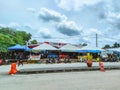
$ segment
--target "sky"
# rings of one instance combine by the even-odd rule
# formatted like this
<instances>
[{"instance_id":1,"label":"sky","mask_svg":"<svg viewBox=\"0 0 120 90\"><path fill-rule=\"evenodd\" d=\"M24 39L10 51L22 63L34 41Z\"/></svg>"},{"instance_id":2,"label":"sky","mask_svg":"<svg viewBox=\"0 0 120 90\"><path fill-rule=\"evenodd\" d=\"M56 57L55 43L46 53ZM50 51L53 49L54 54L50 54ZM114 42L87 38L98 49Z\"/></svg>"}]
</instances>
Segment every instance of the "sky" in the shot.
<instances>
[{"instance_id":1,"label":"sky","mask_svg":"<svg viewBox=\"0 0 120 90\"><path fill-rule=\"evenodd\" d=\"M102 47L107 44L113 45L116 42L120 43L120 0L6 0L0 0L0 27L9 27L18 30L25 31L32 34L32 38L31 40L35 39L40 42L48 41L53 42L59 42L75 44L79 44L86 43L91 46L96 46L96 33L98 36L98 47Z\"/></svg>"}]
</instances>

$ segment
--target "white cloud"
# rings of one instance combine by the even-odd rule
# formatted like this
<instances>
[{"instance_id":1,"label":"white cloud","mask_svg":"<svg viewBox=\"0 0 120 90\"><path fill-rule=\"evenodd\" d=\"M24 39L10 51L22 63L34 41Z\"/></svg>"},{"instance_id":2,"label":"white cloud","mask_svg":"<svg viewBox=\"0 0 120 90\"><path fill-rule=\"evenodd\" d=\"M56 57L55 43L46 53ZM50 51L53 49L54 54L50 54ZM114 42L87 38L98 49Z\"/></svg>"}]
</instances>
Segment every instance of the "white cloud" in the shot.
<instances>
[{"instance_id":1,"label":"white cloud","mask_svg":"<svg viewBox=\"0 0 120 90\"><path fill-rule=\"evenodd\" d=\"M86 42L91 42L91 38L87 37L83 37L82 40Z\"/></svg>"},{"instance_id":2,"label":"white cloud","mask_svg":"<svg viewBox=\"0 0 120 90\"><path fill-rule=\"evenodd\" d=\"M30 12L35 13L36 11L36 9L34 8L27 8L26 10Z\"/></svg>"},{"instance_id":3,"label":"white cloud","mask_svg":"<svg viewBox=\"0 0 120 90\"><path fill-rule=\"evenodd\" d=\"M106 42L113 43L118 41L112 38L103 38L105 43ZM102 41L102 40L103 39L99 40Z\"/></svg>"},{"instance_id":4,"label":"white cloud","mask_svg":"<svg viewBox=\"0 0 120 90\"><path fill-rule=\"evenodd\" d=\"M100 30L101 32L102 33L98 35L98 41L101 43L99 44L103 44L107 43L111 44L115 42L120 42L119 39L120 41L119 37L120 39L119 33L120 35L120 11L119 7L120 9L120 4L115 2L118 0L106 0L106 2L99 3L90 7L91 8L95 11L93 13L96 15L98 15L100 23L101 24L106 27ZM86 33L84 33L89 35L91 33L92 36L92 32L97 32L98 34L98 32L93 30L89 30L89 34L86 30Z\"/></svg>"},{"instance_id":5,"label":"white cloud","mask_svg":"<svg viewBox=\"0 0 120 90\"><path fill-rule=\"evenodd\" d=\"M41 8L39 12L39 19L43 19L42 20L50 23L52 23L48 21L50 21L57 22L55 23L54 24L54 25L59 32L65 35L69 36L80 35L81 31L81 27L77 27L79 26L73 21L71 21L67 20L67 17L66 16L61 14L62 13L56 12L56 11L45 8Z\"/></svg>"},{"instance_id":6,"label":"white cloud","mask_svg":"<svg viewBox=\"0 0 120 90\"><path fill-rule=\"evenodd\" d=\"M116 29L120 29L120 13L112 12L110 12L107 17L106 20L108 23Z\"/></svg>"},{"instance_id":7,"label":"white cloud","mask_svg":"<svg viewBox=\"0 0 120 90\"><path fill-rule=\"evenodd\" d=\"M28 33L32 33L30 34L36 33L34 31L35 29L31 26L33 25L27 24L20 24L16 22L9 22L11 23L4 25L6 24L0 24L0 27L6 27L4 28L8 27L14 29L22 31L20 30L25 31Z\"/></svg>"},{"instance_id":8,"label":"white cloud","mask_svg":"<svg viewBox=\"0 0 120 90\"><path fill-rule=\"evenodd\" d=\"M11 22L8 24L0 24L0 27L8 27L12 28L17 29L21 27L21 25L15 22Z\"/></svg>"},{"instance_id":9,"label":"white cloud","mask_svg":"<svg viewBox=\"0 0 120 90\"><path fill-rule=\"evenodd\" d=\"M80 35L81 31L82 28L78 27L76 23L72 21L63 21L59 23L56 27L59 32L65 35L70 36Z\"/></svg>"},{"instance_id":10,"label":"white cloud","mask_svg":"<svg viewBox=\"0 0 120 90\"><path fill-rule=\"evenodd\" d=\"M24 26L23 27L28 30L33 30L35 29L31 26L33 25L28 24L24 24Z\"/></svg>"},{"instance_id":11,"label":"white cloud","mask_svg":"<svg viewBox=\"0 0 120 90\"><path fill-rule=\"evenodd\" d=\"M102 31L95 28L91 28L87 30L83 30L82 35L84 37L91 38L89 39L94 38L95 38L95 36L96 34L101 35L105 34L102 32Z\"/></svg>"},{"instance_id":12,"label":"white cloud","mask_svg":"<svg viewBox=\"0 0 120 90\"><path fill-rule=\"evenodd\" d=\"M52 38L52 34L48 28L43 28L41 31L41 29L37 32L36 36L40 37L40 36L45 39L46 39L50 38L48 39Z\"/></svg>"},{"instance_id":13,"label":"white cloud","mask_svg":"<svg viewBox=\"0 0 120 90\"><path fill-rule=\"evenodd\" d=\"M52 10L45 8L41 8L39 12L38 13L38 17L44 21L49 22L47 21L52 21L59 22L63 20L67 20L67 17L66 16L59 13L53 10Z\"/></svg>"},{"instance_id":14,"label":"white cloud","mask_svg":"<svg viewBox=\"0 0 120 90\"><path fill-rule=\"evenodd\" d=\"M106 22L106 24L109 24L109 27L112 29L120 29L120 6L118 2L117 1L117 0L114 1L114 4L113 1L114 0L109 0L104 3L100 3L99 5L93 6L94 7L99 8L95 11L97 12L99 17L101 21L101 23Z\"/></svg>"},{"instance_id":15,"label":"white cloud","mask_svg":"<svg viewBox=\"0 0 120 90\"><path fill-rule=\"evenodd\" d=\"M100 42L105 40L104 39L103 37L104 35L103 31L99 30L96 28L91 28L89 29L83 29L81 36L82 37L78 40L81 42L87 43L87 44L91 45L96 46L96 34L98 34L98 44L102 43ZM107 37L107 36L106 35L106 37ZM105 43L105 42L104 41L104 43Z\"/></svg>"},{"instance_id":16,"label":"white cloud","mask_svg":"<svg viewBox=\"0 0 120 90\"><path fill-rule=\"evenodd\" d=\"M8 26L4 24L0 24L1 29L2 27L6 27Z\"/></svg>"},{"instance_id":17,"label":"white cloud","mask_svg":"<svg viewBox=\"0 0 120 90\"><path fill-rule=\"evenodd\" d=\"M21 28L21 25L15 22L10 22L12 23L9 23L8 27L16 29Z\"/></svg>"},{"instance_id":18,"label":"white cloud","mask_svg":"<svg viewBox=\"0 0 120 90\"><path fill-rule=\"evenodd\" d=\"M73 0L60 0L58 1L57 2L58 6L61 8L69 11L70 10L73 8L73 2L72 4Z\"/></svg>"},{"instance_id":19,"label":"white cloud","mask_svg":"<svg viewBox=\"0 0 120 90\"><path fill-rule=\"evenodd\" d=\"M70 11L71 10L79 10L85 6L88 6L93 5L98 3L103 0L57 0L56 2L60 8Z\"/></svg>"},{"instance_id":20,"label":"white cloud","mask_svg":"<svg viewBox=\"0 0 120 90\"><path fill-rule=\"evenodd\" d=\"M94 28L90 28L89 30L84 31L84 35L96 35L94 34L102 35L104 33L100 32L102 31Z\"/></svg>"}]
</instances>

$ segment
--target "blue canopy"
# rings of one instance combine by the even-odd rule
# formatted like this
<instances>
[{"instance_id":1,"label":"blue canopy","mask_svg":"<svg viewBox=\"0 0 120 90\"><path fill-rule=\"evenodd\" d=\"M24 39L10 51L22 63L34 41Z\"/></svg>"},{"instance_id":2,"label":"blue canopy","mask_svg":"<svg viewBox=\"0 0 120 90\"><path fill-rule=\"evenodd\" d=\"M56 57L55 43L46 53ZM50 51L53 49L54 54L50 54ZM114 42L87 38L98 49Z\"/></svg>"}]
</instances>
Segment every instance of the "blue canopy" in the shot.
<instances>
[{"instance_id":1,"label":"blue canopy","mask_svg":"<svg viewBox=\"0 0 120 90\"><path fill-rule=\"evenodd\" d=\"M81 52L84 53L82 52L87 53L99 53L103 51L103 49L96 47L86 46L84 47L79 50L77 50L77 52Z\"/></svg>"},{"instance_id":2,"label":"blue canopy","mask_svg":"<svg viewBox=\"0 0 120 90\"><path fill-rule=\"evenodd\" d=\"M23 47L25 51L31 51L32 49L24 45L25 46L21 46Z\"/></svg>"},{"instance_id":3,"label":"blue canopy","mask_svg":"<svg viewBox=\"0 0 120 90\"><path fill-rule=\"evenodd\" d=\"M100 53L102 51L98 50L88 50L88 52L95 53Z\"/></svg>"},{"instance_id":4,"label":"blue canopy","mask_svg":"<svg viewBox=\"0 0 120 90\"><path fill-rule=\"evenodd\" d=\"M78 50L75 52L83 53L87 53L89 51L85 50Z\"/></svg>"},{"instance_id":5,"label":"blue canopy","mask_svg":"<svg viewBox=\"0 0 120 90\"><path fill-rule=\"evenodd\" d=\"M77 52L86 53L100 53L102 51L98 50L77 50Z\"/></svg>"},{"instance_id":6,"label":"blue canopy","mask_svg":"<svg viewBox=\"0 0 120 90\"><path fill-rule=\"evenodd\" d=\"M8 47L8 50L24 50L24 47L18 44L17 44L14 46Z\"/></svg>"},{"instance_id":7,"label":"blue canopy","mask_svg":"<svg viewBox=\"0 0 120 90\"><path fill-rule=\"evenodd\" d=\"M58 55L56 54L48 54L48 56L46 57L50 58L50 57L54 58L58 58Z\"/></svg>"},{"instance_id":8,"label":"blue canopy","mask_svg":"<svg viewBox=\"0 0 120 90\"><path fill-rule=\"evenodd\" d=\"M17 44L14 46L8 47L8 50L21 50L30 51L31 49L30 48L26 46L22 46L18 44Z\"/></svg>"}]
</instances>

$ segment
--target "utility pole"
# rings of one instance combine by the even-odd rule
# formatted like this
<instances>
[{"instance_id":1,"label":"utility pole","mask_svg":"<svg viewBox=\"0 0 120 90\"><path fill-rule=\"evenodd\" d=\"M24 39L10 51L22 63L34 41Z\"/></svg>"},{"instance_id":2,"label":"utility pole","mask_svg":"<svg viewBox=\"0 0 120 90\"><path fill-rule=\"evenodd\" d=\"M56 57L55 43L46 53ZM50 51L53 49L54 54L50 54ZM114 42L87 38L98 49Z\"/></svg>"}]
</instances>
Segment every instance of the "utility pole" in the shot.
<instances>
[{"instance_id":1,"label":"utility pole","mask_svg":"<svg viewBox=\"0 0 120 90\"><path fill-rule=\"evenodd\" d=\"M98 47L98 36L96 32L96 47Z\"/></svg>"}]
</instances>

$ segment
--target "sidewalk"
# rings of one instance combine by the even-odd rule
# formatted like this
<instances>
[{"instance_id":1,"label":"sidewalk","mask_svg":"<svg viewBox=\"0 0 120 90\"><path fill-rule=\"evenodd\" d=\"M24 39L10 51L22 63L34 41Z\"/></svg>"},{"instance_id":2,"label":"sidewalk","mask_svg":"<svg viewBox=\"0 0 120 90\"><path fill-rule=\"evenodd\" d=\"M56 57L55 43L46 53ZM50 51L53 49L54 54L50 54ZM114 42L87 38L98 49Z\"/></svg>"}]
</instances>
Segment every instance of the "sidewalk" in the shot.
<instances>
[{"instance_id":1,"label":"sidewalk","mask_svg":"<svg viewBox=\"0 0 120 90\"><path fill-rule=\"evenodd\" d=\"M86 63L71 63L63 64L65 63L55 64L24 64L23 66L19 66L19 68L17 65L18 74L27 73L42 73L55 72L59 72L74 71L87 71L100 70L99 63L97 62L93 62L93 64L91 68L89 67L87 67ZM118 69L120 69L120 62L103 62L104 64L105 70ZM9 74L8 73L11 67L10 65L3 65L1 66L0 67L0 74L3 73Z\"/></svg>"}]
</instances>

